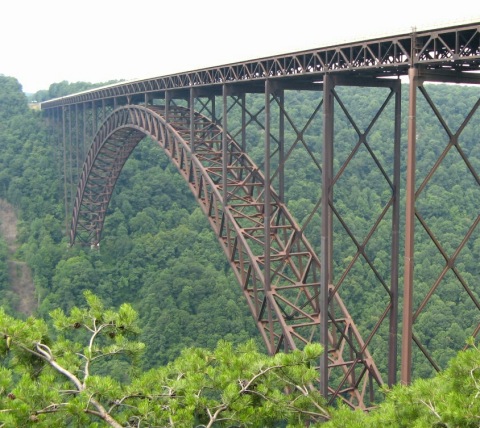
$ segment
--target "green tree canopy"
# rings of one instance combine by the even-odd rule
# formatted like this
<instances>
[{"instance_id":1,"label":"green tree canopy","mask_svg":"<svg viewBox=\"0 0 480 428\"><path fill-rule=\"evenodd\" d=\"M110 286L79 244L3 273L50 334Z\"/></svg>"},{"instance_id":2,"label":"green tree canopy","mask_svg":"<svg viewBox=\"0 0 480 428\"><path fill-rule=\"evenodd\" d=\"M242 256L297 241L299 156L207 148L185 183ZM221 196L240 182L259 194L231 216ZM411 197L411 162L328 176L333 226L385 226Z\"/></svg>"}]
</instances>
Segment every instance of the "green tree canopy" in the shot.
<instances>
[{"instance_id":1,"label":"green tree canopy","mask_svg":"<svg viewBox=\"0 0 480 428\"><path fill-rule=\"evenodd\" d=\"M480 351L477 346L473 346L467 350L462 351L451 361L448 368L431 379L418 379L410 386L398 385L390 390L386 390L386 399L376 410L369 413L358 411L353 412L347 408L343 407L332 413L332 420L322 426L326 428L385 428L389 427L396 428L478 428L480 424Z\"/></svg>"},{"instance_id":2,"label":"green tree canopy","mask_svg":"<svg viewBox=\"0 0 480 428\"><path fill-rule=\"evenodd\" d=\"M321 352L320 345L309 345L304 350L270 357L259 353L253 341L235 348L230 343L220 342L214 351L197 348L185 349L179 358L165 366L140 374L135 370L144 345L134 339L138 333L137 314L129 304L122 304L118 310L107 309L98 297L86 291L87 308L74 307L67 316L61 309L54 310L51 315L55 332L50 331L45 321L33 318L21 321L0 312L0 350L3 359L0 376L0 427L27 426L34 423L38 426L96 426L100 423L115 427L173 426L177 427L248 426L254 427L273 426L278 423L288 423L292 426L302 426L307 422L326 418L328 414L322 398L311 386L318 374L313 367Z\"/></svg>"},{"instance_id":3,"label":"green tree canopy","mask_svg":"<svg viewBox=\"0 0 480 428\"><path fill-rule=\"evenodd\" d=\"M0 131L1 129L2 121L12 118L13 116L25 113L28 109L28 104L26 96L22 91L22 88L18 80L13 77L5 76L0 74Z\"/></svg>"}]
</instances>

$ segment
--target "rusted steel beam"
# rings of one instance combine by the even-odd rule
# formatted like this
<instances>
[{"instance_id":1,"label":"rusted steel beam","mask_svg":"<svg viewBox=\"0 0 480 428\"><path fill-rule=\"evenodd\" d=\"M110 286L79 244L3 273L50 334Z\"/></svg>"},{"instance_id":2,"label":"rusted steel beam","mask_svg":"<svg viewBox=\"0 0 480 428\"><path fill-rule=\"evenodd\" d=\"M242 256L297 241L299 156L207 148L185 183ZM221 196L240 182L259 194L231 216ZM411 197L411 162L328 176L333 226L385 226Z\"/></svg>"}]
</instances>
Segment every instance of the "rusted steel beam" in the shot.
<instances>
[{"instance_id":1,"label":"rusted steel beam","mask_svg":"<svg viewBox=\"0 0 480 428\"><path fill-rule=\"evenodd\" d=\"M393 164L392 220L391 263L391 282L390 287L392 307L390 311L389 330L388 363L388 382L389 386L393 386L397 382L398 356L398 326L399 304L399 268L400 222L401 174L400 175L401 166L401 85L399 80L394 87L395 95L395 118Z\"/></svg>"},{"instance_id":2,"label":"rusted steel beam","mask_svg":"<svg viewBox=\"0 0 480 428\"><path fill-rule=\"evenodd\" d=\"M480 311L480 301L465 278L464 274L457 265L461 252L465 250L480 222L480 217L477 212L471 214L475 216L457 246L447 251L445 244L432 228L429 221L417 207L422 196L452 152L463 162L466 174L473 179L476 186L480 186L480 176L474 165L464 151L461 141L462 133L480 107L480 97L456 129L450 129L448 118L444 118L429 95L425 82L446 82L480 84L480 77L459 72L455 74L451 71L435 71L412 67L410 74L410 93L407 165L405 251L404 295L401 381L407 385L412 379L414 350L418 349L436 371L442 368L430 349L423 343L419 334L414 332L414 327L421 328L420 317L439 289L441 284L447 281L447 276L451 275L450 282L455 283L459 286L458 299L464 298L476 310ZM421 182L416 183L416 155L418 130L416 123L418 96L421 94L426 112L432 112L432 120L437 120L447 138L447 142L439 153L430 169L425 172ZM414 267L415 269L414 248L416 242L415 231L416 227L423 231L444 264L438 271L437 275L432 277L426 291L415 288ZM471 334L475 338L478 334L480 323L473 327ZM413 302L418 302L416 308Z\"/></svg>"},{"instance_id":3,"label":"rusted steel beam","mask_svg":"<svg viewBox=\"0 0 480 428\"><path fill-rule=\"evenodd\" d=\"M334 123L334 106L333 83L332 78L328 75L326 75L323 82L323 112L324 120L322 158L323 163L322 170L322 211L321 216L322 220L321 239L321 264L322 268L321 275L320 302L320 343L324 346L325 350L320 362L320 375L321 379L320 392L327 397L328 387L328 354L329 350L328 329L328 322L329 300L330 296L329 289L332 284L332 265L333 261L332 242L332 212L331 208L332 202L333 180L333 147L334 137L333 133Z\"/></svg>"}]
</instances>

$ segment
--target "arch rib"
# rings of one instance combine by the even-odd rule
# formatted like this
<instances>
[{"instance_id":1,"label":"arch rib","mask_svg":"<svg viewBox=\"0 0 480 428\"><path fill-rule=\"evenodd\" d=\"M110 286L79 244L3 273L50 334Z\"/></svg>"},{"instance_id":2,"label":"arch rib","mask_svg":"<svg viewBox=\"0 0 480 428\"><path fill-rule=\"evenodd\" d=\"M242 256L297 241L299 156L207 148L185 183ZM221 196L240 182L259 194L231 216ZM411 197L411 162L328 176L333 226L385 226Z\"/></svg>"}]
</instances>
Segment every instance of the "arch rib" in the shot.
<instances>
[{"instance_id":1,"label":"arch rib","mask_svg":"<svg viewBox=\"0 0 480 428\"><path fill-rule=\"evenodd\" d=\"M271 188L270 219L270 235L265 237L264 214L264 178L260 170L233 139L227 137L228 162L225 194L222 180L222 129L200 114L194 114L195 153L190 150L190 110L176 107L169 110L168 124L162 114L164 107L129 105L116 109L105 121L96 135L83 167L74 206L70 239L72 246L76 239L93 246L99 243L107 209L115 184L128 157L145 135L149 135L159 143L186 181L208 219L233 269L259 330L270 353L301 348L306 344L320 341L320 262L304 234L275 192ZM366 409L371 401L373 384L382 384L381 376L359 332L338 293L333 293L329 306L329 400L340 398L352 407ZM265 243L270 250L270 284L265 284Z\"/></svg>"}]
</instances>

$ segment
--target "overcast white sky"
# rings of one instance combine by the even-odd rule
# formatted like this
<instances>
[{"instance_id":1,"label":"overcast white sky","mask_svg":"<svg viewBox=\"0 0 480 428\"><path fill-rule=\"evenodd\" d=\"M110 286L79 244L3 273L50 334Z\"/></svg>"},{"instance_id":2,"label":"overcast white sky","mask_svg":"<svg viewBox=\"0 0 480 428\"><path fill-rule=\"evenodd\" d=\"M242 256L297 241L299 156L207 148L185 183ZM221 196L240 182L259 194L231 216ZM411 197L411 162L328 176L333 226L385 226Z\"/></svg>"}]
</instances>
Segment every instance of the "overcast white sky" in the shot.
<instances>
[{"instance_id":1,"label":"overcast white sky","mask_svg":"<svg viewBox=\"0 0 480 428\"><path fill-rule=\"evenodd\" d=\"M16 77L23 86L24 92L35 92L61 80L100 82L116 79L128 79L158 76L201 68L331 45L338 43L410 31L414 27L422 29L466 22L480 22L480 0L401 0L397 2L384 0L245 0L241 1L219 0L3 0L0 6L0 74Z\"/></svg>"}]
</instances>

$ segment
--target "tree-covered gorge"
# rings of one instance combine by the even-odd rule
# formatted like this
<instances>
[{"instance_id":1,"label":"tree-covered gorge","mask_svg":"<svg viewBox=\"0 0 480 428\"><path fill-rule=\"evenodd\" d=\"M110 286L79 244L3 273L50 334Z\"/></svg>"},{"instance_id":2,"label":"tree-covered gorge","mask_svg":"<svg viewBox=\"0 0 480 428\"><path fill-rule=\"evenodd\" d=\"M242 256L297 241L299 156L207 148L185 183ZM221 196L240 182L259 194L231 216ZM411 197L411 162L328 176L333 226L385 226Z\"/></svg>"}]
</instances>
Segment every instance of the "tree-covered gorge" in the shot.
<instances>
[{"instance_id":1,"label":"tree-covered gorge","mask_svg":"<svg viewBox=\"0 0 480 428\"><path fill-rule=\"evenodd\" d=\"M171 165L157 144L147 139L141 142L125 166L110 205L100 252L77 246L70 248L65 235L63 169L51 133L40 113L28 107L28 103L16 79L2 76L0 80L0 98L5 106L0 124L1 140L1 197L12 203L21 218L18 234L20 247L15 256L27 261L32 270L38 301L37 315L46 316L55 308L69 309L81 302L84 290L93 290L109 304L117 305L128 301L138 310L143 330L142 340L152 345L144 359L145 368L162 364L179 355L185 346L201 346L213 348L220 339L230 340L234 343L242 343L251 338L258 340L257 332L240 291L216 240L183 180Z\"/></svg>"},{"instance_id":2,"label":"tree-covered gorge","mask_svg":"<svg viewBox=\"0 0 480 428\"><path fill-rule=\"evenodd\" d=\"M77 246L70 248L65 235L64 181L62 160L40 113L31 109L16 79L0 75L0 196L14 206L20 217L17 258L26 261L32 270L38 304L35 315L46 318L56 307L66 311L79 304L85 291L92 290L108 305L118 306L127 301L137 310L142 331L140 340L148 345L143 364L147 368L165 363L180 355L182 349L189 346L214 348L220 338L241 344L250 338L259 339L254 323L225 257L186 184L155 142L146 139L138 145L122 171L109 207L99 252ZM341 87L338 95L353 114L349 118L337 105L335 172L344 171L338 179L334 193L337 212L361 245L392 193L375 164L375 159L384 164L386 176L392 175L391 140L382 138L391 133L392 125L386 120L377 121L365 136L375 157L361 144L350 159L359 137L349 122L353 121L361 134L365 131L382 101L380 92ZM295 125L286 120L285 201L314 247L319 249L321 220L318 214L321 180L321 94L290 91L286 94L288 115ZM386 306L386 294L378 278L388 282L391 257L389 220L388 215L363 250L376 271L372 270L362 255L354 259L359 247L345 232L335 237L334 279L340 278L346 265L354 264L339 290L364 338L374 329L379 315ZM478 215L478 185L456 149L452 148L445 164L421 193L419 212L451 255ZM468 336L467 327L478 319L478 309L468 302L453 274L448 274L419 318L417 334L444 368ZM444 129L433 122L426 109L420 108L418 118L418 155L419 185L446 146ZM478 97L477 88L436 85L429 90L455 132ZM417 306L446 263L424 230L419 228L416 256ZM261 166L264 151L262 131L264 96L248 98L251 115L246 144L250 155ZM458 256L459 270L477 296L475 281L478 276L479 242L476 228L467 246ZM459 138L471 165L479 167L477 113ZM371 342L371 352L384 374L388 331L385 323ZM431 365L419 354L415 367L417 376L432 375ZM50 88L52 96L78 90L80 86L62 83ZM229 121L233 130L240 120L232 111ZM336 217L334 226L342 231L342 223ZM406 141L402 138L402 153L406 153ZM402 159L402 180L405 175L405 164ZM404 136L407 125L405 119L402 125ZM11 311L16 305L4 303ZM275 120L272 127L274 133L278 124Z\"/></svg>"}]
</instances>

